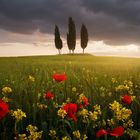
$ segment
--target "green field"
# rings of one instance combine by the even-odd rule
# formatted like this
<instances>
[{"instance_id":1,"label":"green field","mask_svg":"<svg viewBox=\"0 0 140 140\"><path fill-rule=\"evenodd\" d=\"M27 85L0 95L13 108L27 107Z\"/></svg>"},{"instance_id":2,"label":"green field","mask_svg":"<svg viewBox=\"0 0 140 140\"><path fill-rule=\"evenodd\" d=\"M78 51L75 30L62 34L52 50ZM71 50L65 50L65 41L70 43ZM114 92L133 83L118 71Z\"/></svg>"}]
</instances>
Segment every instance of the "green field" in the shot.
<instances>
[{"instance_id":1,"label":"green field","mask_svg":"<svg viewBox=\"0 0 140 140\"><path fill-rule=\"evenodd\" d=\"M27 139L37 140L29 137L31 134L26 131L26 127L30 124L38 127L39 131L43 131L41 140L53 140L58 139L67 140L66 138L74 140L86 140L85 134L89 140L96 139L100 139L95 136L97 131L101 129L111 130L119 126L123 126L125 130L124 134L117 138L110 135L101 136L106 140L121 139L121 140L140 139L140 94L140 59L138 58L101 57L88 55L66 55L44 56L20 57L14 57L0 58L0 88L1 90L5 87L9 87L12 89L12 93L4 93L1 91L0 98L7 97L8 99L9 109L13 111L19 109L26 113L26 117L17 122L11 115L11 111L1 122L0 127L0 135L2 140L12 140L15 136L18 139L24 140L23 138L19 138L19 134L26 133ZM76 116L78 119L76 123L72 120L67 119L67 117L61 119L57 112L61 107L63 103L76 103L82 93L83 95L89 99L89 105L84 107L83 109L78 109ZM133 114L124 119L116 120L115 112L109 109L109 104L114 102L114 99L122 105L122 106L131 110ZM100 105L102 113L94 120L90 119L90 111L94 112L95 111L93 106L97 104ZM52 75L55 73L65 73L67 77L67 80L59 83L53 80ZM126 94L130 96L137 96L130 105L123 104L120 97ZM52 101L44 99L44 93L49 91L51 92L56 96ZM47 109L40 109L37 104L42 104L47 105ZM74 135L73 132L78 130L81 132L80 137ZM128 126L129 119L133 121L133 126ZM87 116L83 112L83 115L80 114L84 109L88 111ZM115 122L110 125L107 121L112 119ZM35 78L35 82L29 79L29 75ZM57 134L50 134L50 130L55 130Z\"/></svg>"}]
</instances>

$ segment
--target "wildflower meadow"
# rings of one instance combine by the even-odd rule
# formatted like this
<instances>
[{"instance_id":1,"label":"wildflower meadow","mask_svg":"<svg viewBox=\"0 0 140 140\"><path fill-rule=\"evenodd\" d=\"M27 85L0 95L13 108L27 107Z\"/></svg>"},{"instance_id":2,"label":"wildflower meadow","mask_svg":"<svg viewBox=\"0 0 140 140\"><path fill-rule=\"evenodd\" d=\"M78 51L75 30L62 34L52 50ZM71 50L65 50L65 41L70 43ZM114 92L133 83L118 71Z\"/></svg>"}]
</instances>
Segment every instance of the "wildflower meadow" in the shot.
<instances>
[{"instance_id":1,"label":"wildflower meadow","mask_svg":"<svg viewBox=\"0 0 140 140\"><path fill-rule=\"evenodd\" d=\"M55 56L22 57L4 58L0 58L0 134L0 139L4 140L79 140L140 140L140 59L136 58L98 57L87 55L57 55Z\"/></svg>"}]
</instances>

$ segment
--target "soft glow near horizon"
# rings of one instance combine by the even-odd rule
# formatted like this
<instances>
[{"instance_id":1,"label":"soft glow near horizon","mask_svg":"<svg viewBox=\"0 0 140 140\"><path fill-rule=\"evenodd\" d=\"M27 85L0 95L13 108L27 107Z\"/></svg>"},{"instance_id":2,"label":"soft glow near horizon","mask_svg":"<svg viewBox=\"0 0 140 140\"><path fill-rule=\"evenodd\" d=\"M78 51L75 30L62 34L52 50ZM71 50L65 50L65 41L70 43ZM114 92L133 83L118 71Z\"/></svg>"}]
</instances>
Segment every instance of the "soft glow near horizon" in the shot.
<instances>
[{"instance_id":1,"label":"soft glow near horizon","mask_svg":"<svg viewBox=\"0 0 140 140\"><path fill-rule=\"evenodd\" d=\"M40 41L36 41L38 42L30 43L0 43L0 56L2 57L7 56L5 57L12 56L20 56L45 55L51 55L58 54L58 52L54 45L54 42L50 42ZM104 44L104 42L102 41L89 41L87 48L85 49L85 53L90 53L96 55L115 56L140 57L140 51L139 47L133 44L125 46L113 46ZM63 38L63 45L62 54L69 53L68 48L65 40ZM77 45L75 51L75 53L82 53L82 50L80 46L80 42L78 41L77 40ZM52 41L53 39L52 40L50 39Z\"/></svg>"},{"instance_id":2,"label":"soft glow near horizon","mask_svg":"<svg viewBox=\"0 0 140 140\"><path fill-rule=\"evenodd\" d=\"M27 34L29 35L24 34L12 33L7 31L1 30L0 31L4 35L0 37L0 39L7 39L7 40L0 43L0 55L1 57L8 56L22 56L41 55L51 55L58 54L58 52L56 48L55 49L54 39L54 35L46 34L40 32L40 30L36 30L33 34ZM140 47L136 45L132 44L125 46L115 46L107 45L102 41L95 41L89 40L87 48L85 49L85 53L90 53L96 55L120 56L135 57L140 57ZM62 53L68 53L69 51L67 46L66 39L62 38L63 42L63 46ZM77 40L76 45L75 53L82 53L82 50L80 46L80 40ZM17 39L18 41L18 42L16 41Z\"/></svg>"}]
</instances>

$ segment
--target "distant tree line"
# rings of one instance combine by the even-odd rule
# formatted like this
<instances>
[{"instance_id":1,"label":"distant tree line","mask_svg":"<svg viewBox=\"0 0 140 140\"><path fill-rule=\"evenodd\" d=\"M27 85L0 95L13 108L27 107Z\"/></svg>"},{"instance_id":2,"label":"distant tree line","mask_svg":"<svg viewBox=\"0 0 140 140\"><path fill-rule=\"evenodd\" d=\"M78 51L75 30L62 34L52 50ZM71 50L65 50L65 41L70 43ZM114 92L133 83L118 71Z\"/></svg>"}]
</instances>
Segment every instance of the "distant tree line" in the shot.
<instances>
[{"instance_id":1,"label":"distant tree line","mask_svg":"<svg viewBox=\"0 0 140 140\"><path fill-rule=\"evenodd\" d=\"M68 24L68 28L67 39L67 43L70 55L72 52L74 55L74 51L76 46L76 29L75 24L72 18L73 17L69 17ZM88 41L88 32L86 26L83 24L82 24L80 32L81 43L81 47L83 50L83 54L86 47L87 47ZM61 38L60 35L59 29L57 25L55 25L55 46L58 50L58 53L61 54L61 51L63 47L63 43Z\"/></svg>"}]
</instances>

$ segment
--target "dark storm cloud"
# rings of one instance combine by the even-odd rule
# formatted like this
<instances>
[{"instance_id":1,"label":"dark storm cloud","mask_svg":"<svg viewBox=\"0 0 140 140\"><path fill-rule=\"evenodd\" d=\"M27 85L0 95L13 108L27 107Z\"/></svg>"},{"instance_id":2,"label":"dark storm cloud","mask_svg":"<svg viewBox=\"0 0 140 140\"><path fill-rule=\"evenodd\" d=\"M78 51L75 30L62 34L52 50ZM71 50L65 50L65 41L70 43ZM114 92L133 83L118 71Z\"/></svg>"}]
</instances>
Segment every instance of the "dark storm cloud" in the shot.
<instances>
[{"instance_id":1,"label":"dark storm cloud","mask_svg":"<svg viewBox=\"0 0 140 140\"><path fill-rule=\"evenodd\" d=\"M65 36L67 31L67 21L69 16L72 16L74 18L78 32L81 25L81 23L85 23L89 31L90 38L92 38L95 40L103 40L109 44L122 44L120 45L127 44L140 44L139 38L140 34L140 0L0 0L0 28L13 32L23 33L26 34L30 34L36 30L36 29L40 29L40 31L46 33L53 34L54 30L54 25L57 24L61 29L62 34Z\"/></svg>"},{"instance_id":2,"label":"dark storm cloud","mask_svg":"<svg viewBox=\"0 0 140 140\"><path fill-rule=\"evenodd\" d=\"M126 44L133 43L138 44L140 43L139 39L140 33L140 1L138 0L94 0L87 0L85 1L83 0L83 5L86 9L87 11L92 13L93 14L97 15L98 14L103 16L99 19L103 22L98 22L100 20L96 19L95 17L95 20L97 20L97 23L96 27L94 27L96 31L98 33L97 36L95 37L100 38L101 36L105 42L113 44L119 44L121 43ZM99 33L98 30L98 29L100 30Z\"/></svg>"},{"instance_id":3,"label":"dark storm cloud","mask_svg":"<svg viewBox=\"0 0 140 140\"><path fill-rule=\"evenodd\" d=\"M85 0L87 1L83 1L83 5L88 9L86 10L90 10L95 13L103 12L104 14L112 16L119 20L123 22L125 22L136 25L140 23L140 1L138 0L104 0L106 1L102 0Z\"/></svg>"}]
</instances>

